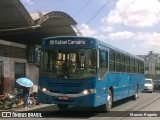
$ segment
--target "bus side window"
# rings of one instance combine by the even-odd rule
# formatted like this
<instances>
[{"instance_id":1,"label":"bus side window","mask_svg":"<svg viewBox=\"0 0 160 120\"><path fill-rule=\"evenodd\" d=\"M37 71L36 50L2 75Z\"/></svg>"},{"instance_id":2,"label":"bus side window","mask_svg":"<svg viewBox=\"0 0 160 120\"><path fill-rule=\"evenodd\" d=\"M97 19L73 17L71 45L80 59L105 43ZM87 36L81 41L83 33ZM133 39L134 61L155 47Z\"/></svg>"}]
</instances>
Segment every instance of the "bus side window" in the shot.
<instances>
[{"instance_id":1,"label":"bus side window","mask_svg":"<svg viewBox=\"0 0 160 120\"><path fill-rule=\"evenodd\" d=\"M100 50L99 59L99 80L102 80L106 74L108 70L108 51L104 51Z\"/></svg>"}]
</instances>

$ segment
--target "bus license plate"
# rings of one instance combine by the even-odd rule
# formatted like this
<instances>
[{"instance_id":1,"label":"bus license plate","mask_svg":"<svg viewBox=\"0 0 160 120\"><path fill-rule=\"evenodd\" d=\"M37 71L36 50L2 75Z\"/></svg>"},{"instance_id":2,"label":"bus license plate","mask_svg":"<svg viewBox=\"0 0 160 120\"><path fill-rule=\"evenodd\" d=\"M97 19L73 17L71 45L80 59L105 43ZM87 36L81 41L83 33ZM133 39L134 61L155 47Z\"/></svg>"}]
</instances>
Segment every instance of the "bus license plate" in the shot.
<instances>
[{"instance_id":1,"label":"bus license plate","mask_svg":"<svg viewBox=\"0 0 160 120\"><path fill-rule=\"evenodd\" d=\"M66 96L59 96L58 98L61 100L68 100L68 97Z\"/></svg>"}]
</instances>

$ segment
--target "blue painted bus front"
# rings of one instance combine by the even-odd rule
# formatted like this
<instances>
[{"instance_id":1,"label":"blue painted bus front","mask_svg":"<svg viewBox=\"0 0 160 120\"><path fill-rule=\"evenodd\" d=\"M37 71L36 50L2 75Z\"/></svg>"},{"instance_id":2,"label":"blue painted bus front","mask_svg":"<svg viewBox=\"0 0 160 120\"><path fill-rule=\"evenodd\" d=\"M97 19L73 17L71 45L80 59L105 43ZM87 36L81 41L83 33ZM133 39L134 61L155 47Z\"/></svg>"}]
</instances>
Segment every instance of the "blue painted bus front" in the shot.
<instances>
[{"instance_id":1,"label":"blue painted bus front","mask_svg":"<svg viewBox=\"0 0 160 120\"><path fill-rule=\"evenodd\" d=\"M106 102L106 96L109 88L112 87L113 89L113 101L115 101L131 96L135 95L135 88L138 84L139 91L142 91L144 88L144 75L138 75L140 74L135 75L122 73L108 73L104 79L104 80L99 81L98 78L98 76L91 78L79 80L60 79L58 80L54 79L50 79L46 77L42 77L41 75L40 79L39 86L47 88L50 92L55 92L64 94L64 96L69 93L72 94L76 94L82 92L83 90L90 89L96 89L96 93L91 94L73 98L68 98L68 100L60 100L58 95L57 97L56 97L48 95L40 91L39 92L38 97L40 102L43 102L49 104L53 104L51 103L58 104L65 104L78 106L93 107L99 106L105 104Z\"/></svg>"},{"instance_id":2,"label":"blue painted bus front","mask_svg":"<svg viewBox=\"0 0 160 120\"><path fill-rule=\"evenodd\" d=\"M58 79L60 80L52 79L52 78L50 79L46 77L42 77L41 75L40 79L39 86L46 88L47 88L48 91L52 92L61 93L65 95L66 94L77 94L83 91L83 90L96 88L96 86L95 82L97 78L97 76L93 78L84 79L80 80ZM53 104L51 103L58 104L66 104L73 105L88 106L88 107L92 106L96 106L95 101L96 94L92 94L86 95L80 97L68 98L68 100L60 100L59 97L61 96L51 96L46 94L39 90L38 93L39 93L38 96L40 102L43 102L49 104Z\"/></svg>"}]
</instances>

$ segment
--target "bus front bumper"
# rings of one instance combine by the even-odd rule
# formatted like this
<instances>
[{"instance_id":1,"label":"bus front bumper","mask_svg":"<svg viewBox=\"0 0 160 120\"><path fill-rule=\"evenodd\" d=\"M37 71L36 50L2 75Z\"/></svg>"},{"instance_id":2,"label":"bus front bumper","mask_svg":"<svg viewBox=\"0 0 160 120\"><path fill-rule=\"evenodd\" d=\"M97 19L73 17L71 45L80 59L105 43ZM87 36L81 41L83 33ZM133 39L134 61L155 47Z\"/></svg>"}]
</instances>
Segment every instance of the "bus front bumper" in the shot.
<instances>
[{"instance_id":1,"label":"bus front bumper","mask_svg":"<svg viewBox=\"0 0 160 120\"><path fill-rule=\"evenodd\" d=\"M78 94L70 94L54 93L47 90L42 92L42 91L39 90L38 93L38 98L39 102L49 104L65 104L77 106L91 107L95 107L95 95L96 91L94 89L90 89L87 93L87 90L85 90Z\"/></svg>"}]
</instances>

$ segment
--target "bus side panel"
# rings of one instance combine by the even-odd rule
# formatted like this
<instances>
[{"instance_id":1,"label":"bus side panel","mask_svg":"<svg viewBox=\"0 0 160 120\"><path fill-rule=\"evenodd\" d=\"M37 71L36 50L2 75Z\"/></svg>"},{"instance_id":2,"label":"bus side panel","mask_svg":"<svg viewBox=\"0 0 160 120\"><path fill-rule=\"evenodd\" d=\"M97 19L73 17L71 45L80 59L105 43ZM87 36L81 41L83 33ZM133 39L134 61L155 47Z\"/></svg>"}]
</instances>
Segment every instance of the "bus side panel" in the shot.
<instances>
[{"instance_id":1,"label":"bus side panel","mask_svg":"<svg viewBox=\"0 0 160 120\"><path fill-rule=\"evenodd\" d=\"M129 83L128 76L127 74L115 73L108 73L104 79L97 82L97 86L96 91L97 89L96 93L97 93L96 97L97 95L96 102L96 106L100 105L105 104L107 99L106 100L109 88L112 88L113 92L112 90L113 94L112 92L113 96L113 101L119 100L124 98L128 97L128 85Z\"/></svg>"},{"instance_id":2,"label":"bus side panel","mask_svg":"<svg viewBox=\"0 0 160 120\"><path fill-rule=\"evenodd\" d=\"M96 106L99 105L105 104L107 99L106 100L106 95L107 97L109 87L112 87L113 89L113 101L122 100L120 99L126 98L130 96L135 95L135 91L137 84L138 86L139 92L141 92L144 88L144 75L138 74L134 74L118 73L108 73L104 79L100 81L97 82L97 96L98 96L96 100Z\"/></svg>"},{"instance_id":3,"label":"bus side panel","mask_svg":"<svg viewBox=\"0 0 160 120\"><path fill-rule=\"evenodd\" d=\"M129 77L129 87L128 85L129 96L131 96L135 95L135 91L137 83L136 85L137 82L136 77L137 76L130 74Z\"/></svg>"},{"instance_id":4,"label":"bus side panel","mask_svg":"<svg viewBox=\"0 0 160 120\"><path fill-rule=\"evenodd\" d=\"M114 95L113 93L114 97L113 95L113 101L115 101L128 97L128 92L129 78L128 74L123 74L125 73L121 74L123 73L111 73L110 76L110 81L112 81L111 84L113 87L113 91Z\"/></svg>"},{"instance_id":5,"label":"bus side panel","mask_svg":"<svg viewBox=\"0 0 160 120\"><path fill-rule=\"evenodd\" d=\"M97 80L96 85L96 93L95 106L99 106L105 104L107 99L106 100L107 96L106 96L108 93L108 85L106 77L102 80Z\"/></svg>"},{"instance_id":6,"label":"bus side panel","mask_svg":"<svg viewBox=\"0 0 160 120\"><path fill-rule=\"evenodd\" d=\"M144 75L140 74L132 74L130 75L129 84L129 96L135 95L135 90L138 84L138 90L139 92L143 91L144 87Z\"/></svg>"},{"instance_id":7,"label":"bus side panel","mask_svg":"<svg viewBox=\"0 0 160 120\"><path fill-rule=\"evenodd\" d=\"M137 75L134 75L130 74L129 77L129 84L128 88L129 92L129 96L131 96L135 95L135 91L137 84Z\"/></svg>"}]
</instances>

